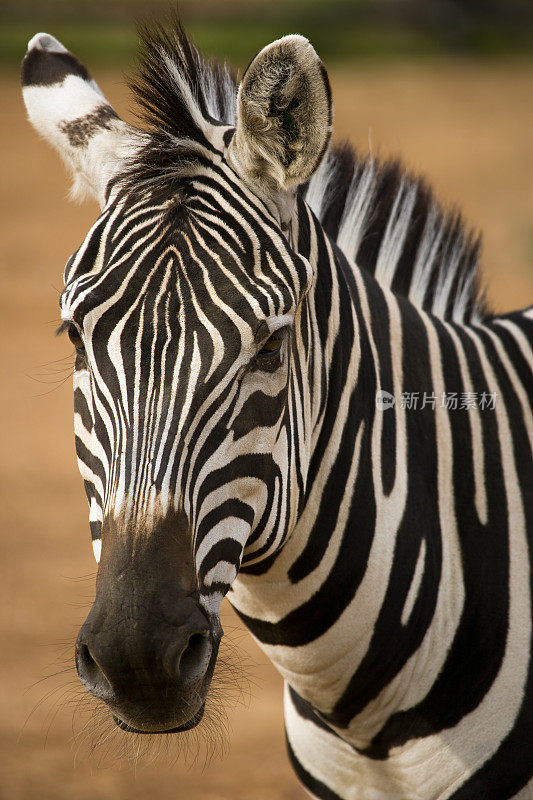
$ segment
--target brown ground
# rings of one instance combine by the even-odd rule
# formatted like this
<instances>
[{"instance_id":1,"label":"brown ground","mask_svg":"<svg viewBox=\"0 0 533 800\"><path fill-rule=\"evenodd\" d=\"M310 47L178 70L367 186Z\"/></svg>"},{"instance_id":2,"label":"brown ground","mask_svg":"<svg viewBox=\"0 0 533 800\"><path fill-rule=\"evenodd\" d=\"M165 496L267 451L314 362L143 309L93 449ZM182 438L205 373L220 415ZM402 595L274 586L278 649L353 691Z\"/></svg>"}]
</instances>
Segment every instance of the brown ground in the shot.
<instances>
[{"instance_id":1,"label":"brown ground","mask_svg":"<svg viewBox=\"0 0 533 800\"><path fill-rule=\"evenodd\" d=\"M65 688L76 698L76 680L71 666L67 674L35 683L59 668L53 664L62 655L70 666L74 636L90 604L94 574L85 503L73 453L68 342L53 338L63 263L82 238L96 209L65 202L66 180L58 160L25 123L15 75L0 79L4 115L3 180L0 213L4 228L2 239L0 335L2 366L1 418L4 457L0 464L0 799L13 800L176 798L211 800L297 800L303 796L286 761L283 739L280 680L247 635L235 631L232 635L251 665L244 669L254 682L250 703L230 712L230 755L222 762L215 760L206 770L163 762L145 766L92 755L72 735L72 706L61 706ZM430 177L445 200L460 203L471 222L485 232L485 269L491 301L501 310L533 302L532 85L532 65L436 65L359 67L334 74L337 136L350 136L363 148L403 154L408 163ZM103 76L101 84L118 108L125 109L119 74ZM74 725L79 731L85 719L77 713ZM237 624L227 613L226 628Z\"/></svg>"}]
</instances>

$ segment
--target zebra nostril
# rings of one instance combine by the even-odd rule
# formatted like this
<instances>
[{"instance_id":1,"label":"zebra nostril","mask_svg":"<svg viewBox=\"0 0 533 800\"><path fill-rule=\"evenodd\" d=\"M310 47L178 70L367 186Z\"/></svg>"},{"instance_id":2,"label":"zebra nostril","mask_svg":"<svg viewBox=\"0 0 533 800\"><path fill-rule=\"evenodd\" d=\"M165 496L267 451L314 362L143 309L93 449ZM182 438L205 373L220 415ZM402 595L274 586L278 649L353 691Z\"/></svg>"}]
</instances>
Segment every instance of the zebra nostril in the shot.
<instances>
[{"instance_id":1,"label":"zebra nostril","mask_svg":"<svg viewBox=\"0 0 533 800\"><path fill-rule=\"evenodd\" d=\"M87 644L85 643L77 643L75 650L75 659L77 671L80 679L82 683L90 693L99 698L105 700L109 700L113 695L113 691L110 683L101 668L93 657Z\"/></svg>"},{"instance_id":2,"label":"zebra nostril","mask_svg":"<svg viewBox=\"0 0 533 800\"><path fill-rule=\"evenodd\" d=\"M191 635L189 639L186 647L183 651L178 661L177 668L178 673L183 685L190 685L203 677L210 663L212 648L210 643L208 634L203 632L196 632Z\"/></svg>"}]
</instances>

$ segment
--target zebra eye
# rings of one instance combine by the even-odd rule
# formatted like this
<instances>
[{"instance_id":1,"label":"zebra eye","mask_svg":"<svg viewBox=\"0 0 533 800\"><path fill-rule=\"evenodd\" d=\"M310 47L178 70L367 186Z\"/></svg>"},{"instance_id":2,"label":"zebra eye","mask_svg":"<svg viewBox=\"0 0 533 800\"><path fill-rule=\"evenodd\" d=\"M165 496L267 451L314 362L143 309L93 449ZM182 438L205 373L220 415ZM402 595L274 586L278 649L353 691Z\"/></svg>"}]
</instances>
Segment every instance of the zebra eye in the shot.
<instances>
[{"instance_id":1,"label":"zebra eye","mask_svg":"<svg viewBox=\"0 0 533 800\"><path fill-rule=\"evenodd\" d=\"M68 336L71 342L74 346L78 354L83 355L85 354L85 349L83 341L77 329L74 325L69 325L67 330Z\"/></svg>"},{"instance_id":2,"label":"zebra eye","mask_svg":"<svg viewBox=\"0 0 533 800\"><path fill-rule=\"evenodd\" d=\"M285 337L286 329L282 328L274 332L263 344L256 357L256 365L261 369L268 371L272 371L278 367L280 363L281 349Z\"/></svg>"},{"instance_id":3,"label":"zebra eye","mask_svg":"<svg viewBox=\"0 0 533 800\"><path fill-rule=\"evenodd\" d=\"M283 338L280 334L280 331L276 331L275 333L271 335L263 345L260 351L259 350L259 355L269 354L277 352L280 350L282 344Z\"/></svg>"}]
</instances>

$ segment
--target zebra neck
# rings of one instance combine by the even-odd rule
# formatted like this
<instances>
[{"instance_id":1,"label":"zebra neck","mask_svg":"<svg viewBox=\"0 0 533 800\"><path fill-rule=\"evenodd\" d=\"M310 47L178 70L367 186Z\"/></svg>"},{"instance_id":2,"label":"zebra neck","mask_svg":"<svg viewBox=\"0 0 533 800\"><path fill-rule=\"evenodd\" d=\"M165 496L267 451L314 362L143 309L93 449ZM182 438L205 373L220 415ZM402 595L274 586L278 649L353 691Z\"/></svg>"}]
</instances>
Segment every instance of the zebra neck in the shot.
<instances>
[{"instance_id":1,"label":"zebra neck","mask_svg":"<svg viewBox=\"0 0 533 800\"><path fill-rule=\"evenodd\" d=\"M381 412L376 406L376 391L382 390L397 398L408 388L421 392L438 390L438 379L427 346L429 318L378 285L375 279L357 268L318 230L311 234L310 259L316 258L317 279L301 324L311 330L312 344L307 362L313 426L306 484L296 523L279 551L253 575L239 574L230 599L270 657L296 692L339 730L350 729L349 739L358 747L366 747L395 710L394 703L382 701L381 692L393 680L397 704L409 693L415 664L411 663L434 614L435 619L422 651L432 651L431 669L421 677L421 685L431 685L446 656L463 603L460 551L455 542L453 498L446 440L442 443L442 464L434 446L439 433L433 410L409 417L400 403ZM439 503L438 470L450 481ZM442 523L450 529L441 537Z\"/></svg>"}]
</instances>

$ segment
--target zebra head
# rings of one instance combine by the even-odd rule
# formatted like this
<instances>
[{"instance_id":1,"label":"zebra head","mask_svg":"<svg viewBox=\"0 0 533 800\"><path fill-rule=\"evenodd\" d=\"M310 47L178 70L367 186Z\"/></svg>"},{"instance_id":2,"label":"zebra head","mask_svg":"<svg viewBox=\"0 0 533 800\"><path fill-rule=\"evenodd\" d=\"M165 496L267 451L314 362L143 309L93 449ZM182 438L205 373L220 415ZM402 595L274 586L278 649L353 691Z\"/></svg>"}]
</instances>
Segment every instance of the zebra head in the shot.
<instances>
[{"instance_id":1,"label":"zebra head","mask_svg":"<svg viewBox=\"0 0 533 800\"><path fill-rule=\"evenodd\" d=\"M331 104L327 76L312 46L301 36L288 36L264 48L250 64L238 88L227 70L207 67L179 28L170 37L160 31L145 34L145 57L136 90L151 129L142 131L120 120L80 62L50 35L38 34L30 41L22 72L24 97L31 123L57 148L74 175L76 192L89 191L99 200L103 212L66 265L61 303L62 329L67 332L76 350L74 380L76 450L90 506L90 523L98 569L95 601L75 644L78 676L89 692L107 703L119 727L136 732L172 732L192 728L201 720L222 633L219 618L220 604L240 569L257 570L277 552L294 526L305 486L311 443L307 299L314 277L310 251L303 255L293 241L306 238L305 229L295 230L296 186L308 180L320 163L331 133Z\"/></svg>"}]
</instances>

